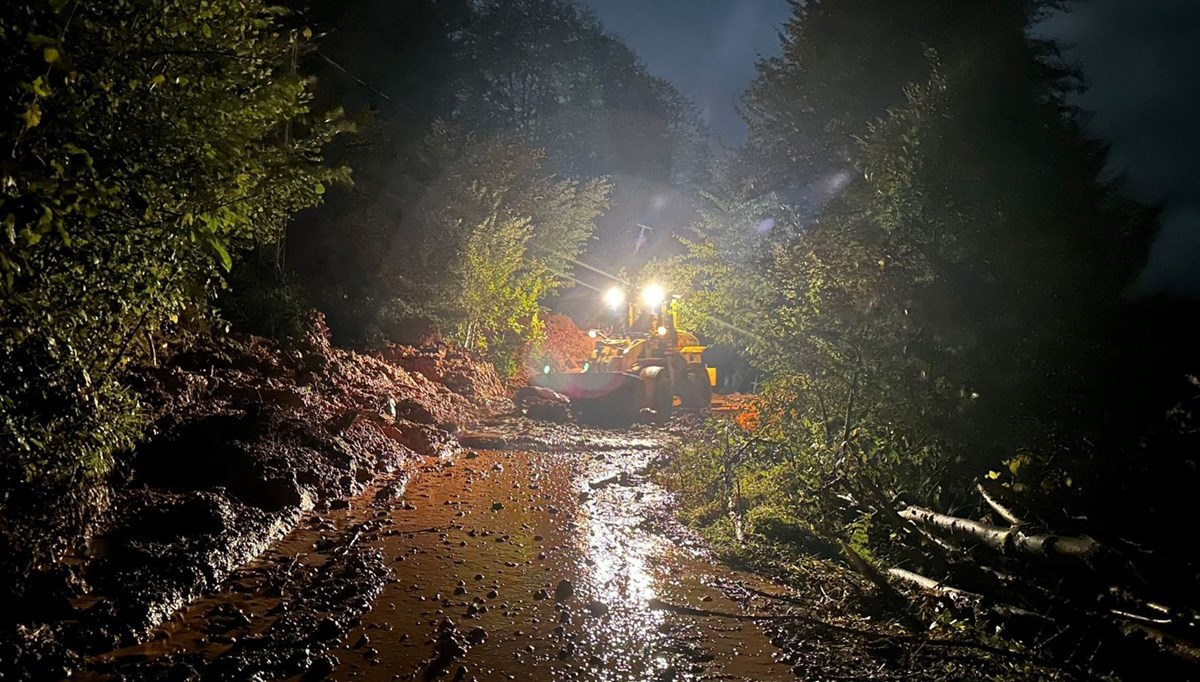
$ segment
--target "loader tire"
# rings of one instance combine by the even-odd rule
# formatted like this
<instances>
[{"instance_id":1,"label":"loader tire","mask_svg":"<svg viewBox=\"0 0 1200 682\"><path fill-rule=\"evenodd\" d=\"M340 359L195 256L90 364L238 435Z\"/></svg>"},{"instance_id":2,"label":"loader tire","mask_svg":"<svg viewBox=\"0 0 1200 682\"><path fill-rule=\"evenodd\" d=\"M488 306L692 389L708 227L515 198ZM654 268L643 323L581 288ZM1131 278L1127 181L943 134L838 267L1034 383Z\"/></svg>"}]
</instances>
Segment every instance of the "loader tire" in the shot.
<instances>
[{"instance_id":1,"label":"loader tire","mask_svg":"<svg viewBox=\"0 0 1200 682\"><path fill-rule=\"evenodd\" d=\"M665 422L670 419L673 408L673 393L668 370L664 367L650 367L642 370L641 375L644 385L642 407L652 409L654 421Z\"/></svg>"},{"instance_id":2,"label":"loader tire","mask_svg":"<svg viewBox=\"0 0 1200 682\"><path fill-rule=\"evenodd\" d=\"M682 405L685 409L701 411L708 411L712 398L712 390L706 366L702 364L689 364L680 398Z\"/></svg>"}]
</instances>

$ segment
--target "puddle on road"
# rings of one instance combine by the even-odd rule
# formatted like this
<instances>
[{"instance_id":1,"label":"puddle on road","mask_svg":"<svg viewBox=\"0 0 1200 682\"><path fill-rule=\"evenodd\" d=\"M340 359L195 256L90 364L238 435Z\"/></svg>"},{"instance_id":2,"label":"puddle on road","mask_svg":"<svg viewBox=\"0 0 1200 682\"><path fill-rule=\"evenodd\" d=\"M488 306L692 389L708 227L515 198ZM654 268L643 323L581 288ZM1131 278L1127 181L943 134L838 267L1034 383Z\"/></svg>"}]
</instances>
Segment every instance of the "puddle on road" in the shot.
<instances>
[{"instance_id":1,"label":"puddle on road","mask_svg":"<svg viewBox=\"0 0 1200 682\"><path fill-rule=\"evenodd\" d=\"M725 596L717 581L753 580L724 569L711 560L643 528L644 510L662 506L662 490L636 479L613 482L613 473L643 468L651 451L602 451L593 455L491 451L425 467L391 515L397 528L418 531L380 538L398 580L387 587L359 628L349 633L339 655L338 679L430 679L437 671L438 632L448 618L466 642L467 652L446 665L447 678L490 680L598 680L785 679L792 676L788 668L771 660L772 645L754 624L719 618L700 618L651 609L652 600L719 611L740 612L740 606ZM364 632L370 642L353 648ZM574 594L560 601L567 588Z\"/></svg>"},{"instance_id":2,"label":"puddle on road","mask_svg":"<svg viewBox=\"0 0 1200 682\"><path fill-rule=\"evenodd\" d=\"M768 680L793 678L788 666L772 661L773 646L751 621L686 615L650 608L655 600L717 612L742 613L743 606L721 588L736 583L770 589L754 577L726 569L698 550L667 538L661 526L670 525L666 493L633 473L644 469L659 450L648 445L620 451L598 442L593 450L526 452L481 449L450 460L426 460L401 498L375 494L389 483L376 485L347 509L310 517L269 552L232 576L218 593L195 602L159 629L151 642L97 657L98 671L112 661L197 657L212 660L229 649L231 641L265 632L275 620L280 598L268 596L270 582L290 566L319 566L329 556L316 549L356 527L374 529L355 537L367 548L381 551L394 576L360 621L331 652L338 660L332 680ZM212 636L210 619L222 611L245 614L246 626L228 635ZM107 679L107 675L83 673L81 679Z\"/></svg>"}]
</instances>

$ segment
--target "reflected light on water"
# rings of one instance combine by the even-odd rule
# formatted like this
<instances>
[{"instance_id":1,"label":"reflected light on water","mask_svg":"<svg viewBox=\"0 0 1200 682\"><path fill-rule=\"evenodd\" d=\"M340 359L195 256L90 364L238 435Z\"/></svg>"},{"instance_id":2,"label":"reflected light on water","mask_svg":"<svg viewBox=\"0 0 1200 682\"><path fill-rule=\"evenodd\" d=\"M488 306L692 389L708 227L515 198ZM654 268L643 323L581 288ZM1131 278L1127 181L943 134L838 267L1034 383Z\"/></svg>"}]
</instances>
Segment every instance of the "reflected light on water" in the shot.
<instances>
[{"instance_id":1,"label":"reflected light on water","mask_svg":"<svg viewBox=\"0 0 1200 682\"><path fill-rule=\"evenodd\" d=\"M590 621L593 626L584 636L594 641L597 649L611 652L611 665L597 673L602 680L652 679L670 664L659 654L665 613L648 608L651 600L658 596L656 580L651 568L660 563L667 548L662 540L637 529L635 519L612 512L623 505L588 505L582 507L579 522L585 567L584 574L589 597L607 605L610 610L606 618Z\"/></svg>"},{"instance_id":2,"label":"reflected light on water","mask_svg":"<svg viewBox=\"0 0 1200 682\"><path fill-rule=\"evenodd\" d=\"M657 612L650 612L647 608L649 601L655 597L654 581L647 569L647 555L656 549L651 541L629 537L627 533L614 533L612 527L602 523L589 523L587 556L592 562L590 575L595 597L611 606L620 604L630 608L644 610L657 616Z\"/></svg>"}]
</instances>

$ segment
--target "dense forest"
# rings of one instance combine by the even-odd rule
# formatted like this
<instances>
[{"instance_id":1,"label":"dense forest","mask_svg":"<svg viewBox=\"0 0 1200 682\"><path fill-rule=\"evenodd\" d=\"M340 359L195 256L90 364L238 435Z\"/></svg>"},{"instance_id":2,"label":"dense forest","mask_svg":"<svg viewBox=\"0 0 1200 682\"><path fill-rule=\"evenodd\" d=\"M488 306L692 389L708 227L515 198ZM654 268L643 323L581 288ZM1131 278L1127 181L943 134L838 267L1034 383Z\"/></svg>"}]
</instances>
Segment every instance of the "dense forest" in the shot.
<instances>
[{"instance_id":1,"label":"dense forest","mask_svg":"<svg viewBox=\"0 0 1200 682\"><path fill-rule=\"evenodd\" d=\"M1179 600L1176 580L1191 581L1190 548L1179 545L1178 520L1193 514L1188 493L1197 483L1194 444L1188 446L1196 366L1178 322L1189 306L1139 297L1133 289L1157 229L1156 208L1132 201L1107 171L1107 149L1085 133L1086 115L1070 102L1086 81L1051 42L1030 36L1030 28L1062 2L864 2L830 0L795 4L779 57L762 61L744 102L749 140L690 234L686 253L652 265L675 289L698 292L682 301L686 317L713 338L741 345L767 378L738 428L722 427L677 466L695 521L744 550L746 536L767 539L759 551L840 551L870 576L877 570L936 593L983 600L967 611L983 620L993 600L1020 609L1064 609L1072 597L1100 612L1144 599ZM1057 571L1021 554L1020 529L1045 529L1105 544L1083 562L1105 566L1100 576ZM946 545L935 531L956 533L967 548ZM1081 637L1089 622L1063 638L1078 648ZM1169 570L1155 562L1168 556L1182 563Z\"/></svg>"},{"instance_id":2,"label":"dense forest","mask_svg":"<svg viewBox=\"0 0 1200 682\"><path fill-rule=\"evenodd\" d=\"M638 64L634 55L570 2L363 2L291 10L258 3L171 4L158 15L144 2L85 8L53 3L5 8L4 41L15 46L2 63L13 118L4 135L13 155L5 162L4 325L4 468L13 480L103 473L112 455L137 439L137 410L121 388L121 368L153 357L156 345L182 334L219 332L230 322L244 331L283 336L294 332L303 310L314 304L329 315L336 336L351 344L406 337L422 319L510 368L541 336L540 303L569 281L573 260L594 242L610 206L640 199L638 181L691 188L707 177L706 134L681 96Z\"/></svg>"},{"instance_id":3,"label":"dense forest","mask_svg":"<svg viewBox=\"0 0 1200 682\"><path fill-rule=\"evenodd\" d=\"M1107 148L1086 134L1087 114L1071 104L1087 78L1029 28L1066 4L1057 0L793 0L779 56L761 60L740 109L750 131L743 150L725 151L684 97L571 0L358 0L270 4L257 0L123 0L103 4L52 0L0 6L3 176L0 198L0 480L5 552L37 565L63 549L55 538L24 543L25 523L41 523L47 503L95 490L144 435L146 419L126 372L201 338L237 332L295 338L309 309L323 311L338 343L363 349L442 336L515 378L558 357L553 338L580 345L552 305L587 325L593 291L575 284L599 269L680 292L680 324L741 353L763 379L735 422L716 421L666 470L691 522L738 559L785 567L796 556L837 556L890 591L887 570L972 593L1029 613L1050 602L1070 621L1167 602L1173 610L1156 631L1192 624L1194 567L1179 528L1196 514L1195 355L1182 323L1196 312L1190 302L1144 298L1133 290L1158 228L1157 208L1133 201L1108 171ZM982 517L990 528L1089 539L1089 576L1066 590L1055 560L1029 569L1008 537L994 562L940 540L936 526ZM674 226L635 248L636 221L659 196L671 196ZM89 510L83 502L56 523L82 525Z\"/></svg>"}]
</instances>

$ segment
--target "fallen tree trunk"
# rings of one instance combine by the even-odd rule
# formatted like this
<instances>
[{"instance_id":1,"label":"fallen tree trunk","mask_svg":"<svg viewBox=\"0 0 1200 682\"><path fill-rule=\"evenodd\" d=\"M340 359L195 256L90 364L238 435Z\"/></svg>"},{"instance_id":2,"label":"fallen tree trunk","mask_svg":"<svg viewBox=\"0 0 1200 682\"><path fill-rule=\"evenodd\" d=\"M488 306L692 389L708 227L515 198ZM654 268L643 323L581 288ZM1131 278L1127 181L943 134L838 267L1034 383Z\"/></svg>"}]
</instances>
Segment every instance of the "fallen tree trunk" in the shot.
<instances>
[{"instance_id":1,"label":"fallen tree trunk","mask_svg":"<svg viewBox=\"0 0 1200 682\"><path fill-rule=\"evenodd\" d=\"M913 585L934 597L947 598L956 603L971 604L978 610L1006 619L1024 619L1044 623L1052 622L1048 617L1020 607L995 601L986 595L951 586L920 574L900 568L891 568L887 570L888 576L896 580Z\"/></svg>"},{"instance_id":2,"label":"fallen tree trunk","mask_svg":"<svg viewBox=\"0 0 1200 682\"><path fill-rule=\"evenodd\" d=\"M1063 536L1050 533L1028 533L1020 526L1002 527L944 514L922 507L911 506L899 512L902 518L923 526L938 529L959 539L975 541L996 551L1008 554L1020 554L1038 557L1067 559L1086 562L1099 554L1103 546L1089 536Z\"/></svg>"},{"instance_id":3,"label":"fallen tree trunk","mask_svg":"<svg viewBox=\"0 0 1200 682\"><path fill-rule=\"evenodd\" d=\"M984 597L979 594L945 585L931 578L901 568L891 568L886 571L890 577L916 586L936 596L947 597L954 599L980 600Z\"/></svg>"},{"instance_id":4,"label":"fallen tree trunk","mask_svg":"<svg viewBox=\"0 0 1200 682\"><path fill-rule=\"evenodd\" d=\"M1108 628L1127 639L1127 645L1135 645L1138 639L1151 641L1160 652L1191 665L1200 663L1200 647L1183 635L1164 628L1172 624L1169 620L1155 619L1116 610L1099 612L1063 603L1045 605L1046 613L1039 613L998 601L985 595L950 586L928 577L904 569L890 568L886 573L892 579L915 586L928 596L949 602L955 607L970 606L980 615L1003 627L1005 634L1032 643L1034 648L1052 656L1051 642L1055 642L1059 655L1069 650L1068 660L1078 652L1081 642L1098 629ZM1042 635L1049 629L1055 631L1048 638ZM1051 609L1056 615L1050 617Z\"/></svg>"}]
</instances>

